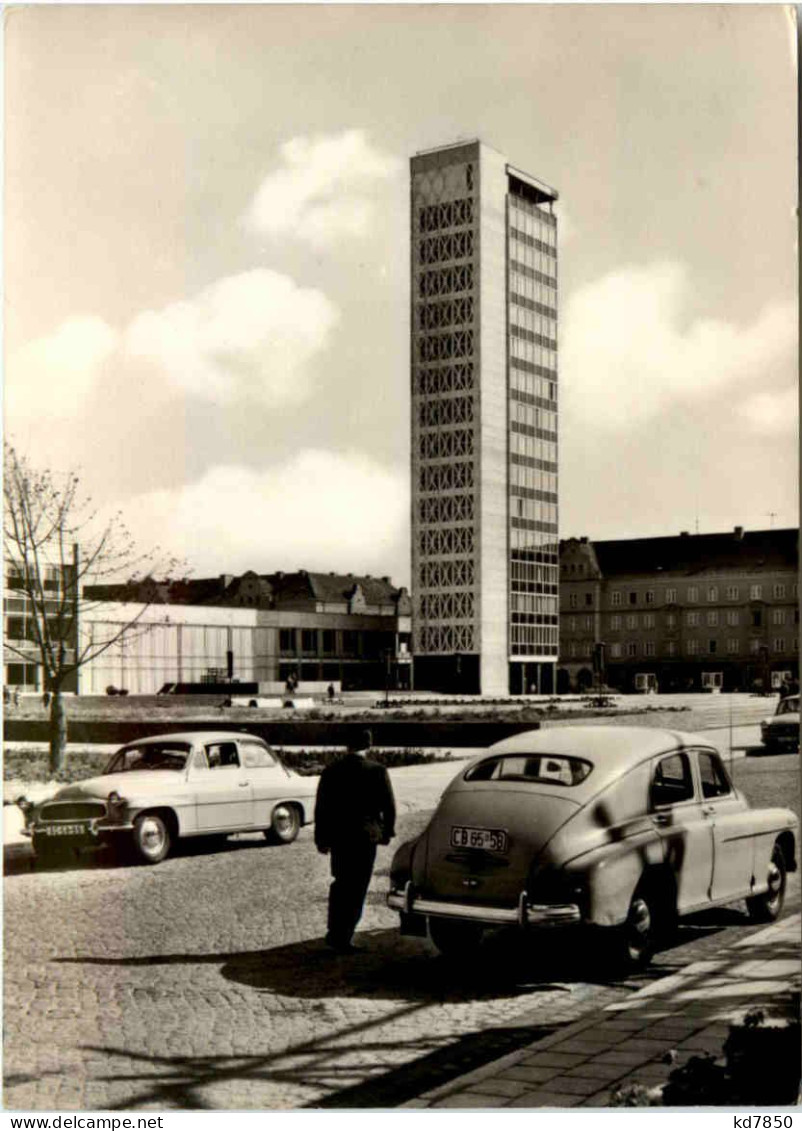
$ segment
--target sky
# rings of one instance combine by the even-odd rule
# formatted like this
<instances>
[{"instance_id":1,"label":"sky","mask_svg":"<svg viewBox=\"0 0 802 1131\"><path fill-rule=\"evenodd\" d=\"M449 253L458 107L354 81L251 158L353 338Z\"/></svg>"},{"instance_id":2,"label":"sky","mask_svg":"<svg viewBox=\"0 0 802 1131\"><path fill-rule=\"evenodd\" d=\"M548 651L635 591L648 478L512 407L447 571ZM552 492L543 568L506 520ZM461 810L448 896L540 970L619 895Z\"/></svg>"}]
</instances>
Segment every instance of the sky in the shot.
<instances>
[{"instance_id":1,"label":"sky","mask_svg":"<svg viewBox=\"0 0 802 1131\"><path fill-rule=\"evenodd\" d=\"M560 536L605 539L797 525L796 71L791 8L702 5L51 6L6 10L4 432L32 461L59 471L76 467L99 506L121 508L141 546L166 546L195 575L300 569L380 574L409 585L409 157L419 150L477 136L559 192L560 316Z\"/></svg>"}]
</instances>

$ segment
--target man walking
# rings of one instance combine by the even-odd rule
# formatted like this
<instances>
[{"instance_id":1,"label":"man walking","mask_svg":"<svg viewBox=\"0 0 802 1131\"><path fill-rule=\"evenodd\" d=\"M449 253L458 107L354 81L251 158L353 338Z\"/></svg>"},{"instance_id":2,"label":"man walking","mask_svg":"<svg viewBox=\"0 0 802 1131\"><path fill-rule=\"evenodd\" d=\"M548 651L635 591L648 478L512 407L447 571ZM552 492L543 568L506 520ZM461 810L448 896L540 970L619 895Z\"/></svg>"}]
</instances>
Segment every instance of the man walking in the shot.
<instances>
[{"instance_id":1,"label":"man walking","mask_svg":"<svg viewBox=\"0 0 802 1131\"><path fill-rule=\"evenodd\" d=\"M372 743L371 731L363 730L348 745L348 754L323 770L318 787L315 811L315 844L321 853L330 853L330 864L333 881L330 887L326 944L339 953L349 953L359 950L350 941L361 916L375 860L377 844L388 844L395 833L395 803L388 773L385 768L367 757Z\"/></svg>"}]
</instances>

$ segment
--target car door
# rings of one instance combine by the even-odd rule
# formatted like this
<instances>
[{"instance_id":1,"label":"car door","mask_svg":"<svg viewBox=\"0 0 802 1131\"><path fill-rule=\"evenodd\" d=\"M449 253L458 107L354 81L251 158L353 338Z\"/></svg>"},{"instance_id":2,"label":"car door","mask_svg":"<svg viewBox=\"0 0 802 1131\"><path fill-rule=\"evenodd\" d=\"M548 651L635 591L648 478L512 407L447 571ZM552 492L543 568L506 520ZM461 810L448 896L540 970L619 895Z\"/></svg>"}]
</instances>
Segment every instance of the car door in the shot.
<instances>
[{"instance_id":1,"label":"car door","mask_svg":"<svg viewBox=\"0 0 802 1131\"><path fill-rule=\"evenodd\" d=\"M678 912L682 913L709 902L713 875L713 827L709 817L705 815L696 787L691 754L688 750L678 750L656 758L653 763L653 774L650 792L650 817L663 845L664 858L675 874Z\"/></svg>"},{"instance_id":2,"label":"car door","mask_svg":"<svg viewBox=\"0 0 802 1131\"><path fill-rule=\"evenodd\" d=\"M203 750L207 766L193 774L195 788L198 831L206 832L245 829L253 826L253 797L249 771L241 766L236 740L222 740L204 744Z\"/></svg>"},{"instance_id":3,"label":"car door","mask_svg":"<svg viewBox=\"0 0 802 1131\"><path fill-rule=\"evenodd\" d=\"M286 800L291 796L292 780L288 773L266 746L257 739L239 739L239 748L241 760L249 775L252 790L254 822L257 828L269 828L274 804L278 800Z\"/></svg>"},{"instance_id":4,"label":"car door","mask_svg":"<svg viewBox=\"0 0 802 1131\"><path fill-rule=\"evenodd\" d=\"M698 753L699 778L701 787L703 811L713 829L714 853L712 897L717 900L740 898L749 892L753 866L754 836L751 817L744 801L733 787L717 751L700 749Z\"/></svg>"}]
</instances>

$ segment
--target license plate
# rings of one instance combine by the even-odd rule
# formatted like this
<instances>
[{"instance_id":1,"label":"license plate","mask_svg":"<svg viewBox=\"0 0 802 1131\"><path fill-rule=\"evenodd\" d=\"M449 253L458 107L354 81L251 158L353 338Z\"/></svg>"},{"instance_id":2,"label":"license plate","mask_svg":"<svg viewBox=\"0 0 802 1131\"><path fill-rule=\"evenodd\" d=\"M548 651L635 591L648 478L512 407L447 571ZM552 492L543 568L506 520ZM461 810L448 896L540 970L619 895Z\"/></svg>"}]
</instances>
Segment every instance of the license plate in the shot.
<instances>
[{"instance_id":1,"label":"license plate","mask_svg":"<svg viewBox=\"0 0 802 1131\"><path fill-rule=\"evenodd\" d=\"M84 824L62 824L58 825L46 826L42 830L49 836L81 836L88 833L88 826Z\"/></svg>"},{"instance_id":2,"label":"license plate","mask_svg":"<svg viewBox=\"0 0 802 1131\"><path fill-rule=\"evenodd\" d=\"M503 853L507 853L508 843L507 833L502 830L460 826L454 826L451 830L451 846L461 848L476 848Z\"/></svg>"}]
</instances>

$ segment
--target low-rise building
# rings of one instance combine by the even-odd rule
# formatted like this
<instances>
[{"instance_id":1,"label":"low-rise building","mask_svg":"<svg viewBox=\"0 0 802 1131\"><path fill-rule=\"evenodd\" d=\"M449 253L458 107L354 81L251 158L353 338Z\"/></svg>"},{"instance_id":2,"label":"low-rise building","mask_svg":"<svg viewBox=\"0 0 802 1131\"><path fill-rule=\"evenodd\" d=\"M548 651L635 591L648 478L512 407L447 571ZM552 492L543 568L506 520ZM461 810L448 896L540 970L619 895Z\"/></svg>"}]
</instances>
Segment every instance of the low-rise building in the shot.
<instances>
[{"instance_id":1,"label":"low-rise building","mask_svg":"<svg viewBox=\"0 0 802 1131\"><path fill-rule=\"evenodd\" d=\"M85 590L87 608L82 617L82 633L108 632L109 626L131 618L131 603L147 604L138 628L80 672L80 691L98 694L110 686L134 693L154 693L167 683L223 682L232 678L244 683L283 685L291 675L304 685L332 683L343 689L409 687L411 669L409 646L411 610L407 589L394 587L389 578L300 571L291 573L224 575L214 578L139 582L135 584L96 586Z\"/></svg>"},{"instance_id":2,"label":"low-rise building","mask_svg":"<svg viewBox=\"0 0 802 1131\"><path fill-rule=\"evenodd\" d=\"M797 673L799 636L798 576L798 529L778 529L750 532L738 527L726 534L681 534L677 536L606 541L573 538L560 542L560 662L557 687L562 691L590 686L597 677L621 691L736 690L777 687L786 673Z\"/></svg>"}]
</instances>

